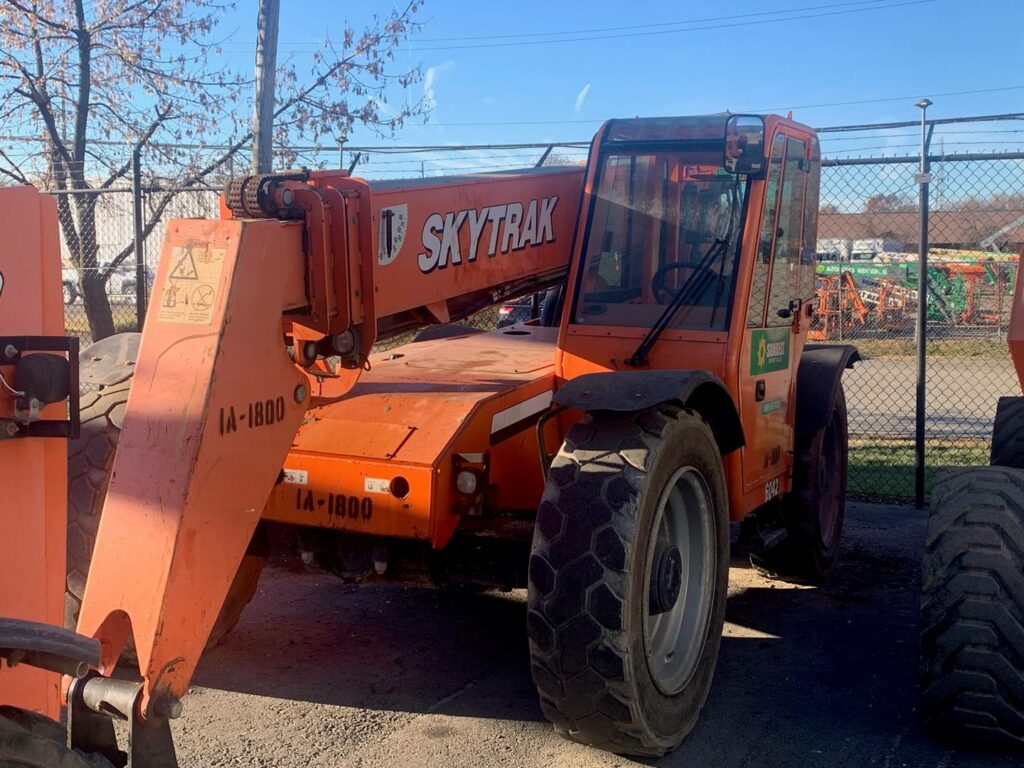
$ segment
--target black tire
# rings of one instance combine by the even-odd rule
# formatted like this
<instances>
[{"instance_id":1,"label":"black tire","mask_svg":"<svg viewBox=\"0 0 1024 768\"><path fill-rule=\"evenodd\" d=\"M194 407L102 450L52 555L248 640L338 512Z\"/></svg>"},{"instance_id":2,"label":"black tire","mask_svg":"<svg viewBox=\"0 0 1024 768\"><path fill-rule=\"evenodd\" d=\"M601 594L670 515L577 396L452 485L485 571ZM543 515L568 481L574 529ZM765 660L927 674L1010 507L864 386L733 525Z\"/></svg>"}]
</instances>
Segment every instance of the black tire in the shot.
<instances>
[{"instance_id":1,"label":"black tire","mask_svg":"<svg viewBox=\"0 0 1024 768\"><path fill-rule=\"evenodd\" d=\"M766 553L752 554L751 561L755 568L765 575L814 583L822 581L833 568L838 558L846 503L848 448L848 426L845 393L840 384L827 426L810 436L796 436L793 484L793 490L782 499L782 516L788 535L780 544Z\"/></svg>"},{"instance_id":2,"label":"black tire","mask_svg":"<svg viewBox=\"0 0 1024 768\"><path fill-rule=\"evenodd\" d=\"M68 749L66 745L66 731L60 724L40 714L8 706L0 706L0 768L112 768L111 763L101 756Z\"/></svg>"},{"instance_id":3,"label":"black tire","mask_svg":"<svg viewBox=\"0 0 1024 768\"><path fill-rule=\"evenodd\" d=\"M65 628L76 628L86 581L110 474L131 383L130 377L127 381L82 392L80 405L81 419L80 438L69 442L68 451L67 577L65 599ZM241 563L207 643L207 648L211 647L236 625L245 607L253 598L267 555L268 545L260 527ZM123 655L126 660L134 660L134 649L129 645Z\"/></svg>"},{"instance_id":4,"label":"black tire","mask_svg":"<svg viewBox=\"0 0 1024 768\"><path fill-rule=\"evenodd\" d=\"M986 749L1024 750L1024 470L995 467L946 472L932 491L929 525L922 571L921 630L921 701L923 718L929 734L937 740Z\"/></svg>"},{"instance_id":5,"label":"black tire","mask_svg":"<svg viewBox=\"0 0 1024 768\"><path fill-rule=\"evenodd\" d=\"M571 428L552 466L538 514L529 569L528 624L532 670L543 712L562 736L617 753L656 756L675 748L694 726L710 688L719 650L726 601L729 555L728 507L722 460L709 426L693 411L667 407L634 414L589 414ZM693 654L692 672L678 690L665 694L652 674L647 655L644 623L651 595L645 592L649 554L657 543L652 532L663 497L682 467L700 474L710 502L706 505L707 543L698 558L681 552L683 564L707 560L711 577L702 611L704 632L694 632L683 654Z\"/></svg>"},{"instance_id":6,"label":"black tire","mask_svg":"<svg viewBox=\"0 0 1024 768\"><path fill-rule=\"evenodd\" d=\"M999 399L993 427L990 461L991 465L1024 469L1024 397L1003 397Z\"/></svg>"}]
</instances>

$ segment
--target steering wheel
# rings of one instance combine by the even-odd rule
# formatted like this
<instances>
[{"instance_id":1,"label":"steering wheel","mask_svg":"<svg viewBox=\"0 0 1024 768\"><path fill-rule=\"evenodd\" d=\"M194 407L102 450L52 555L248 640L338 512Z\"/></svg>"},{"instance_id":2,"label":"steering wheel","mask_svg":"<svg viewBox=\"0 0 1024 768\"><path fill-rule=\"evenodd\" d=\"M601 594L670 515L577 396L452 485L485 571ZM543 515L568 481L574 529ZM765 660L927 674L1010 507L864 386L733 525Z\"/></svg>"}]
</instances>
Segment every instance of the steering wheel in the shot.
<instances>
[{"instance_id":1,"label":"steering wheel","mask_svg":"<svg viewBox=\"0 0 1024 768\"><path fill-rule=\"evenodd\" d=\"M680 261L666 264L659 269L652 277L651 286L653 295L660 304L668 304L677 290L669 290L665 285L666 275L670 272L681 269L692 269L693 273L688 280L694 280L698 273L705 273L711 277L712 281L720 280L719 274L704 266L700 262L692 261ZM709 286L714 283L708 282Z\"/></svg>"}]
</instances>

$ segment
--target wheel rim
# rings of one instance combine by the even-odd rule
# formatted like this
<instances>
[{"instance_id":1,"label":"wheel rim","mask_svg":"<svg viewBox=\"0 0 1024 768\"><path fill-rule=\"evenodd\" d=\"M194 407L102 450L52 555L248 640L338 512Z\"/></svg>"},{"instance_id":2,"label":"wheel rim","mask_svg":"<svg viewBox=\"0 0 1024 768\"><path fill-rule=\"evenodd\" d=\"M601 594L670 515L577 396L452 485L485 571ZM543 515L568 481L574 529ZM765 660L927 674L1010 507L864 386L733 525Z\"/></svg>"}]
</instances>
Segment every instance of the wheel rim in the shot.
<instances>
[{"instance_id":1,"label":"wheel rim","mask_svg":"<svg viewBox=\"0 0 1024 768\"><path fill-rule=\"evenodd\" d=\"M715 582L716 552L714 543L712 503L708 487L701 473L692 467L684 467L674 473L662 494L654 520L645 566L644 602L643 613L645 654L650 674L658 689L667 696L677 694L688 684L698 665L708 634Z\"/></svg>"},{"instance_id":2,"label":"wheel rim","mask_svg":"<svg viewBox=\"0 0 1024 768\"><path fill-rule=\"evenodd\" d=\"M817 496L819 515L819 525L822 542L826 548L831 547L837 536L839 523L837 487L837 468L839 464L839 445L834 417L826 429L823 442L821 459L818 463Z\"/></svg>"}]
</instances>

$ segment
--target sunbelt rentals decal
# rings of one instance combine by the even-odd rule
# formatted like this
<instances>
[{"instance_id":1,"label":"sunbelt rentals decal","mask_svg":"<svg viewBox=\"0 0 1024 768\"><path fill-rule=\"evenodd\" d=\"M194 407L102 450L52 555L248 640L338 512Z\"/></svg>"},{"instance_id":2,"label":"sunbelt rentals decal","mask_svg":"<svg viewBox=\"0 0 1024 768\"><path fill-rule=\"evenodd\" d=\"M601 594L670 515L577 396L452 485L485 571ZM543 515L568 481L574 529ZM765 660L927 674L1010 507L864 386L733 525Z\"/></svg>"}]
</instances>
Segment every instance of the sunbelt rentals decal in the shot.
<instances>
[{"instance_id":1,"label":"sunbelt rentals decal","mask_svg":"<svg viewBox=\"0 0 1024 768\"><path fill-rule=\"evenodd\" d=\"M751 376L786 369L789 364L790 341L791 329L787 327L753 330L751 337L751 351L750 370Z\"/></svg>"},{"instance_id":2,"label":"sunbelt rentals decal","mask_svg":"<svg viewBox=\"0 0 1024 768\"><path fill-rule=\"evenodd\" d=\"M481 255L491 257L553 242L555 238L552 222L553 213L558 201L558 195L530 200L527 204L517 202L432 214L425 220L421 234L422 250L417 257L419 269L425 274L435 270L474 262ZM464 232L468 233L469 249L463 250L460 235Z\"/></svg>"}]
</instances>

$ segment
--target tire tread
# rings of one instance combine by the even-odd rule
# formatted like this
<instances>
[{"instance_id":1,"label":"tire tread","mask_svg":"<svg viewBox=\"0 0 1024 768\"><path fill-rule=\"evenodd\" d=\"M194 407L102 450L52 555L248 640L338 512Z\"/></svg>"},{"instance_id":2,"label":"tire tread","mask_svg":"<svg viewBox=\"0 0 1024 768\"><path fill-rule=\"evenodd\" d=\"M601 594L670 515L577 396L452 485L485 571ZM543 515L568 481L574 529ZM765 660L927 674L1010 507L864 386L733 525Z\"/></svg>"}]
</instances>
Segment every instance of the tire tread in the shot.
<instances>
[{"instance_id":1,"label":"tire tread","mask_svg":"<svg viewBox=\"0 0 1024 768\"><path fill-rule=\"evenodd\" d=\"M1024 470L999 466L945 472L933 491L928 533L922 570L921 631L921 702L926 728L935 738L976 747L1024 750Z\"/></svg>"},{"instance_id":2,"label":"tire tread","mask_svg":"<svg viewBox=\"0 0 1024 768\"><path fill-rule=\"evenodd\" d=\"M659 756L676 746L679 740L659 738L645 722L636 693L621 620L629 582L624 567L635 534L634 503L644 489L646 479L666 430L681 420L704 421L693 411L668 406L635 414L594 414L571 427L552 466L539 513L531 560L528 623L534 677L544 715L566 738L620 754Z\"/></svg>"}]
</instances>

